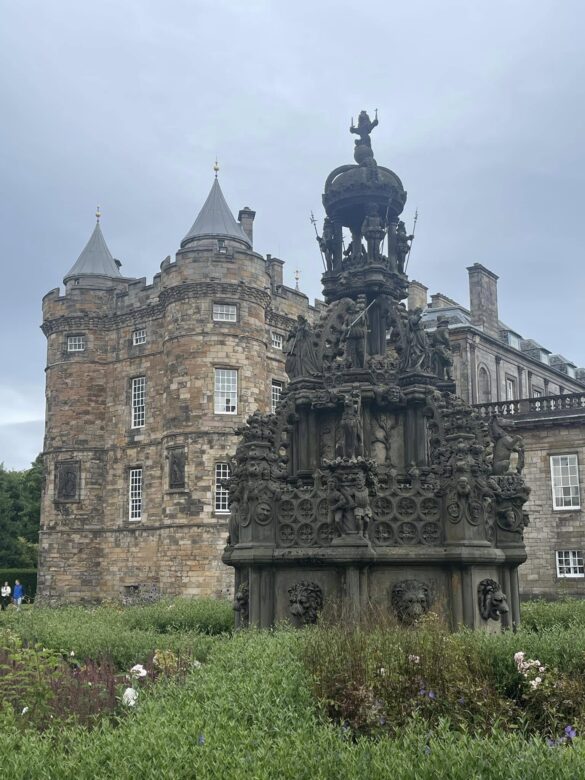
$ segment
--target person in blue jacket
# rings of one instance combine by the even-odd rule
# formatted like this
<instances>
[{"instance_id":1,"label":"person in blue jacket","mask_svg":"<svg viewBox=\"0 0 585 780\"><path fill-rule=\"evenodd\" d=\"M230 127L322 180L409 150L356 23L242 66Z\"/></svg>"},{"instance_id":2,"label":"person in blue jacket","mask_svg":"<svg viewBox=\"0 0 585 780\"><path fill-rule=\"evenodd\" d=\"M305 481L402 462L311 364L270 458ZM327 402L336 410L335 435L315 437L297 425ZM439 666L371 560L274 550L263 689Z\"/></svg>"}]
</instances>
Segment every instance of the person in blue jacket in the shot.
<instances>
[{"instance_id":1,"label":"person in blue jacket","mask_svg":"<svg viewBox=\"0 0 585 780\"><path fill-rule=\"evenodd\" d=\"M18 579L15 582L13 592L13 602L19 611L24 595L24 589Z\"/></svg>"}]
</instances>

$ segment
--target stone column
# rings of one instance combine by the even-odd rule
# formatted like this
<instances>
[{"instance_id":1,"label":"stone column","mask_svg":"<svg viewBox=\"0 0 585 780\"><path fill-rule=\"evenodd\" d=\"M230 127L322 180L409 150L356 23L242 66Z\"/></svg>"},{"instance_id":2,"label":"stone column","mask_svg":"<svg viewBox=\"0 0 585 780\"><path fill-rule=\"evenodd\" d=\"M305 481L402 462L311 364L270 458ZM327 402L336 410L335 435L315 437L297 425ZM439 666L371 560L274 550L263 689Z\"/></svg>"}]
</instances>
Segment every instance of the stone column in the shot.
<instances>
[{"instance_id":1,"label":"stone column","mask_svg":"<svg viewBox=\"0 0 585 780\"><path fill-rule=\"evenodd\" d=\"M495 360L496 364L496 401L499 402L501 401L501 357L496 356Z\"/></svg>"}]
</instances>

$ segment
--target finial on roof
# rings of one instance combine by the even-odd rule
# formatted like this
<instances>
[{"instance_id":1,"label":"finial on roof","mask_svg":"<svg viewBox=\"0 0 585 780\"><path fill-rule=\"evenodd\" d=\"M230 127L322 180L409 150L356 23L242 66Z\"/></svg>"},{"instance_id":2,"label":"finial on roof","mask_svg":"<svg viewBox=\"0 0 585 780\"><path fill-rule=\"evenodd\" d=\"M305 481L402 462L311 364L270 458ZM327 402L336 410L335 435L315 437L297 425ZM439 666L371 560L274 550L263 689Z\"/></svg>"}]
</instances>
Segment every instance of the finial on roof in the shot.
<instances>
[{"instance_id":1,"label":"finial on roof","mask_svg":"<svg viewBox=\"0 0 585 780\"><path fill-rule=\"evenodd\" d=\"M294 277L295 275L296 286L295 288L298 292L299 290L299 285L300 273L298 269L295 271Z\"/></svg>"},{"instance_id":2,"label":"finial on roof","mask_svg":"<svg viewBox=\"0 0 585 780\"><path fill-rule=\"evenodd\" d=\"M219 170L220 170L217 158L216 159L213 168L213 169L215 173L215 179L216 177L217 179Z\"/></svg>"},{"instance_id":3,"label":"finial on roof","mask_svg":"<svg viewBox=\"0 0 585 780\"><path fill-rule=\"evenodd\" d=\"M101 214L100 207L101 206L97 205L96 212L96 219L99 224Z\"/></svg>"}]
</instances>

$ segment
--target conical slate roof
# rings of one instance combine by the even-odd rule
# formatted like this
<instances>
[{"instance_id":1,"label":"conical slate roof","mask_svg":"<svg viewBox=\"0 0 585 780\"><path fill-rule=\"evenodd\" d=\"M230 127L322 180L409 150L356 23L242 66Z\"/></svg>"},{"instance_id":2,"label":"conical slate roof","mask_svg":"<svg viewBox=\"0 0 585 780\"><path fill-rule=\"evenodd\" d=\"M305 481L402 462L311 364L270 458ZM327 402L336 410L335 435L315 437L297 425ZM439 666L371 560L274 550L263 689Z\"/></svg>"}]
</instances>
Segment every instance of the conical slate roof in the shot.
<instances>
[{"instance_id":1,"label":"conical slate roof","mask_svg":"<svg viewBox=\"0 0 585 780\"><path fill-rule=\"evenodd\" d=\"M243 241L251 248L250 240L241 226L234 217L224 197L217 178L215 179L210 192L193 225L181 243L182 246L192 240L206 236L213 236L236 239Z\"/></svg>"},{"instance_id":2,"label":"conical slate roof","mask_svg":"<svg viewBox=\"0 0 585 780\"><path fill-rule=\"evenodd\" d=\"M90 238L75 264L64 278L65 283L69 278L78 276L93 275L121 278L119 269L105 241L98 221Z\"/></svg>"}]
</instances>

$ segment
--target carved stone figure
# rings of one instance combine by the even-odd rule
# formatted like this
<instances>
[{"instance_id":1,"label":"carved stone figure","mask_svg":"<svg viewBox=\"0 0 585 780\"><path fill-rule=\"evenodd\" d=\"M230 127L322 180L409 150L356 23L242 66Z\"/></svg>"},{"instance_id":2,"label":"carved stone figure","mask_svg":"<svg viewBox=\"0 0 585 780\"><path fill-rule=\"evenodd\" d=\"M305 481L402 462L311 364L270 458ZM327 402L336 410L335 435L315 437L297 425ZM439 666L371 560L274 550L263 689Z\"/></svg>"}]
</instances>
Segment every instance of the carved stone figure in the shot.
<instances>
[{"instance_id":1,"label":"carved stone figure","mask_svg":"<svg viewBox=\"0 0 585 780\"><path fill-rule=\"evenodd\" d=\"M340 424L343 437L343 457L350 459L363 455L363 435L361 415L361 395L358 391L344 397L344 409L342 415Z\"/></svg>"},{"instance_id":2,"label":"carved stone figure","mask_svg":"<svg viewBox=\"0 0 585 780\"><path fill-rule=\"evenodd\" d=\"M353 368L364 368L366 360L366 352L368 325L367 318L367 300L365 296L360 295L355 306L349 312L350 321L344 336L346 347L346 354L350 361Z\"/></svg>"},{"instance_id":3,"label":"carved stone figure","mask_svg":"<svg viewBox=\"0 0 585 780\"><path fill-rule=\"evenodd\" d=\"M323 233L321 237L317 236L317 240L321 251L325 259L326 265L326 269L329 271L333 270L335 263L335 234L334 227L331 221L328 217L324 218Z\"/></svg>"},{"instance_id":4,"label":"carved stone figure","mask_svg":"<svg viewBox=\"0 0 585 780\"><path fill-rule=\"evenodd\" d=\"M353 497L355 524L358 531L362 536L366 537L368 526L371 520L372 516L369 497L369 491L366 485L366 478L362 471L357 474L355 490L353 492Z\"/></svg>"},{"instance_id":5,"label":"carved stone figure","mask_svg":"<svg viewBox=\"0 0 585 780\"><path fill-rule=\"evenodd\" d=\"M401 367L406 371L420 371L425 369L429 361L430 353L430 349L428 339L422 323L422 310L418 308L407 313L406 320L403 327L402 342Z\"/></svg>"},{"instance_id":6,"label":"carved stone figure","mask_svg":"<svg viewBox=\"0 0 585 780\"><path fill-rule=\"evenodd\" d=\"M242 583L235 594L233 605L233 609L240 614L240 626L247 626L249 622L249 588L247 583Z\"/></svg>"},{"instance_id":7,"label":"carved stone figure","mask_svg":"<svg viewBox=\"0 0 585 780\"><path fill-rule=\"evenodd\" d=\"M296 583L288 589L289 601L289 610L298 625L307 625L316 623L320 612L323 606L323 593L321 588L317 583L309 581L301 581Z\"/></svg>"},{"instance_id":8,"label":"carved stone figure","mask_svg":"<svg viewBox=\"0 0 585 780\"><path fill-rule=\"evenodd\" d=\"M185 486L185 460L186 458L184 449L173 448L169 452L169 487L171 490L176 489L183 489Z\"/></svg>"},{"instance_id":9,"label":"carved stone figure","mask_svg":"<svg viewBox=\"0 0 585 780\"><path fill-rule=\"evenodd\" d=\"M403 623L412 624L416 622L421 618L429 611L432 601L430 588L427 584L418 580L409 579L397 583L393 586L391 594L391 601L392 607L397 616Z\"/></svg>"},{"instance_id":10,"label":"carved stone figure","mask_svg":"<svg viewBox=\"0 0 585 780\"><path fill-rule=\"evenodd\" d=\"M285 369L291 380L299 377L310 377L319 374L320 370L319 360L314 343L314 333L306 318L298 314L296 326L289 333L284 350L286 354Z\"/></svg>"},{"instance_id":11,"label":"carved stone figure","mask_svg":"<svg viewBox=\"0 0 585 780\"><path fill-rule=\"evenodd\" d=\"M367 257L370 263L380 259L381 255L380 248L382 242L385 236L385 229L382 221L379 215L378 206L374 203L368 203L366 207L366 215L362 224L361 231L366 240L367 250Z\"/></svg>"},{"instance_id":12,"label":"carved stone figure","mask_svg":"<svg viewBox=\"0 0 585 780\"><path fill-rule=\"evenodd\" d=\"M437 321L437 327L431 338L432 358L432 362L433 370L441 380L452 381L452 371L453 361L448 329L448 319L442 318Z\"/></svg>"},{"instance_id":13,"label":"carved stone figure","mask_svg":"<svg viewBox=\"0 0 585 780\"><path fill-rule=\"evenodd\" d=\"M376 112L375 120L371 121L368 114L364 109L359 113L357 127L352 124L350 128L351 133L359 135L359 140L355 141L356 146L363 145L371 148L371 142L370 135L372 131L379 123Z\"/></svg>"},{"instance_id":14,"label":"carved stone figure","mask_svg":"<svg viewBox=\"0 0 585 780\"><path fill-rule=\"evenodd\" d=\"M73 462L67 462L57 463L57 500L64 501L73 501L79 499L79 487L80 465L78 460Z\"/></svg>"},{"instance_id":15,"label":"carved stone figure","mask_svg":"<svg viewBox=\"0 0 585 780\"><path fill-rule=\"evenodd\" d=\"M405 265L406 261L414 235L407 235L404 223L403 221L399 221L395 233L395 244L396 254L397 270L401 273L405 273Z\"/></svg>"},{"instance_id":16,"label":"carved stone figure","mask_svg":"<svg viewBox=\"0 0 585 780\"><path fill-rule=\"evenodd\" d=\"M517 454L516 468L512 470L521 475L524 465L524 445L522 437L518 435L512 435L503 428L499 422L498 418L494 415L490 421L490 433L494 442L493 465L493 475L502 475L511 473L511 461L513 452Z\"/></svg>"},{"instance_id":17,"label":"carved stone figure","mask_svg":"<svg viewBox=\"0 0 585 780\"><path fill-rule=\"evenodd\" d=\"M353 510L355 505L353 500L347 490L341 490L338 486L337 479L333 476L328 479L327 499L330 515L330 521L338 536L345 536L349 534L354 534L358 532L355 522L355 517Z\"/></svg>"},{"instance_id":18,"label":"carved stone figure","mask_svg":"<svg viewBox=\"0 0 585 780\"><path fill-rule=\"evenodd\" d=\"M489 578L481 581L478 585L478 601L481 617L485 620L491 619L496 621L500 620L501 615L507 614L509 610L506 596L503 592L499 584L494 580Z\"/></svg>"}]
</instances>

